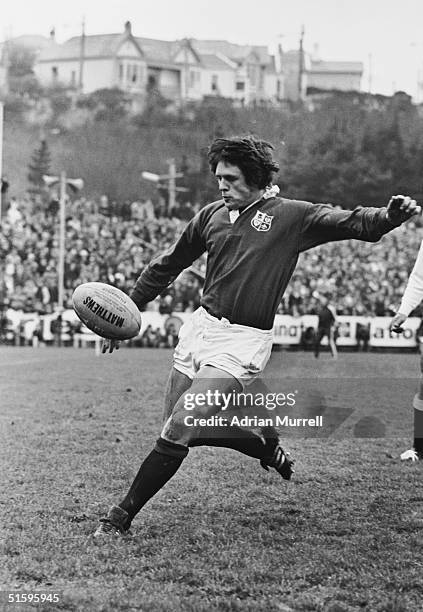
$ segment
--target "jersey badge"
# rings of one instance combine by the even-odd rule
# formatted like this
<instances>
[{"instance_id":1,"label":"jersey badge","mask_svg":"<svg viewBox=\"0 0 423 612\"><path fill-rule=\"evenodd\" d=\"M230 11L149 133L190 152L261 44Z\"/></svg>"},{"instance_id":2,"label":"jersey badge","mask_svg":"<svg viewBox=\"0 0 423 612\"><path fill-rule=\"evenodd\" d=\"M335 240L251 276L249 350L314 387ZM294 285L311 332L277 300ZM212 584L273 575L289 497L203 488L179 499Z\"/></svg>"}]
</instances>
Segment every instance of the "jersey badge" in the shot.
<instances>
[{"instance_id":1,"label":"jersey badge","mask_svg":"<svg viewBox=\"0 0 423 612\"><path fill-rule=\"evenodd\" d=\"M266 214L258 210L257 211L251 222L252 227L258 231L263 232L271 230L272 221L274 217Z\"/></svg>"}]
</instances>

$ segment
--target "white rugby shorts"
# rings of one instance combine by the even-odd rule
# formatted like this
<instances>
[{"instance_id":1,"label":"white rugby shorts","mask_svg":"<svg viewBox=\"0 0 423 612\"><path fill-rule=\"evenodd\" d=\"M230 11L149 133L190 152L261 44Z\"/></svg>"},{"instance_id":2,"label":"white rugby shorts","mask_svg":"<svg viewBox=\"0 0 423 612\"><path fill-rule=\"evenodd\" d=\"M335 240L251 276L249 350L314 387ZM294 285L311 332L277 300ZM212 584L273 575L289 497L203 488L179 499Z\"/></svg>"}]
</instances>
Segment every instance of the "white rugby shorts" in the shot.
<instances>
[{"instance_id":1,"label":"white rugby shorts","mask_svg":"<svg viewBox=\"0 0 423 612\"><path fill-rule=\"evenodd\" d=\"M219 319L209 314L204 308L200 306L181 327L179 333L179 340L174 353L174 368L192 379L202 367L208 365L218 368L229 373L243 385L249 384L263 371L270 357L273 340L273 330L264 330L237 324L232 324L225 318Z\"/></svg>"}]
</instances>

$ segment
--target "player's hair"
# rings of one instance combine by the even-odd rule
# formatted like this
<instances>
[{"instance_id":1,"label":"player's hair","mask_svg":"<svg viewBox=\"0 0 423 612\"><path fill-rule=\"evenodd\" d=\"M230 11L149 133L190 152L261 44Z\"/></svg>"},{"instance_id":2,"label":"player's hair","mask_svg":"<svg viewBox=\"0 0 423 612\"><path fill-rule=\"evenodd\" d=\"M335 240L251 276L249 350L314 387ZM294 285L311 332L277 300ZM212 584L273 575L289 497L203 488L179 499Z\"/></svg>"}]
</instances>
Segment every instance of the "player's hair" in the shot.
<instances>
[{"instance_id":1,"label":"player's hair","mask_svg":"<svg viewBox=\"0 0 423 612\"><path fill-rule=\"evenodd\" d=\"M270 143L256 138L250 135L245 137L219 138L215 139L209 148L208 153L208 159L211 171L215 173L217 165L221 161L238 167L242 172L246 182L250 187L254 187L259 189L263 189L272 183L274 174L279 171L279 166L272 156L272 151L274 148Z\"/></svg>"}]
</instances>

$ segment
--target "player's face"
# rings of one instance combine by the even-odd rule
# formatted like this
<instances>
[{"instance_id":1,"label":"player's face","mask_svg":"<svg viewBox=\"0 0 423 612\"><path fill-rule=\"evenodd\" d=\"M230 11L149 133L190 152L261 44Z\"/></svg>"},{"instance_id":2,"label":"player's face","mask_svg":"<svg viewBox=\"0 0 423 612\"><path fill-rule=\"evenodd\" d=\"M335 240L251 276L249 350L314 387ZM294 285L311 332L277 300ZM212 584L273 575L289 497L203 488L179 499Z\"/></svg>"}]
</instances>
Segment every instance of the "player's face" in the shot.
<instances>
[{"instance_id":1,"label":"player's face","mask_svg":"<svg viewBox=\"0 0 423 612\"><path fill-rule=\"evenodd\" d=\"M234 210L249 204L260 198L263 192L255 187L250 187L246 182L242 171L236 166L220 161L217 165L215 173L218 183L218 187L221 193L223 199L228 209Z\"/></svg>"}]
</instances>

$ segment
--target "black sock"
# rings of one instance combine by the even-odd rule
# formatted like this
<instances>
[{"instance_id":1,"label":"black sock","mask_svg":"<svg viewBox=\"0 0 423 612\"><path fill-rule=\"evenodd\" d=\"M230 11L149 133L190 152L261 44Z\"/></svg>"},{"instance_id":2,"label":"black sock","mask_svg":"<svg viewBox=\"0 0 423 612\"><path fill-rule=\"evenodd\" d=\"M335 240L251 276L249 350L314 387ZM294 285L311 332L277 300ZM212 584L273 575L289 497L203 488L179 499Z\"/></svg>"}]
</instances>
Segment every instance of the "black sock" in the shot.
<instances>
[{"instance_id":1,"label":"black sock","mask_svg":"<svg viewBox=\"0 0 423 612\"><path fill-rule=\"evenodd\" d=\"M207 437L200 431L200 437L190 442L188 447L203 446L209 446L230 448L253 458L261 459L269 455L269 448L260 436L251 431L247 431L235 425L230 427L221 426L207 427Z\"/></svg>"},{"instance_id":2,"label":"black sock","mask_svg":"<svg viewBox=\"0 0 423 612\"><path fill-rule=\"evenodd\" d=\"M420 459L423 459L423 401L417 396L413 400L414 408L414 448Z\"/></svg>"},{"instance_id":3,"label":"black sock","mask_svg":"<svg viewBox=\"0 0 423 612\"><path fill-rule=\"evenodd\" d=\"M146 458L143 462L125 498L119 505L123 509L128 513L131 520L147 502L152 497L166 484L179 468L188 453L188 449L186 447L168 442L160 438L157 443L155 448Z\"/></svg>"}]
</instances>

